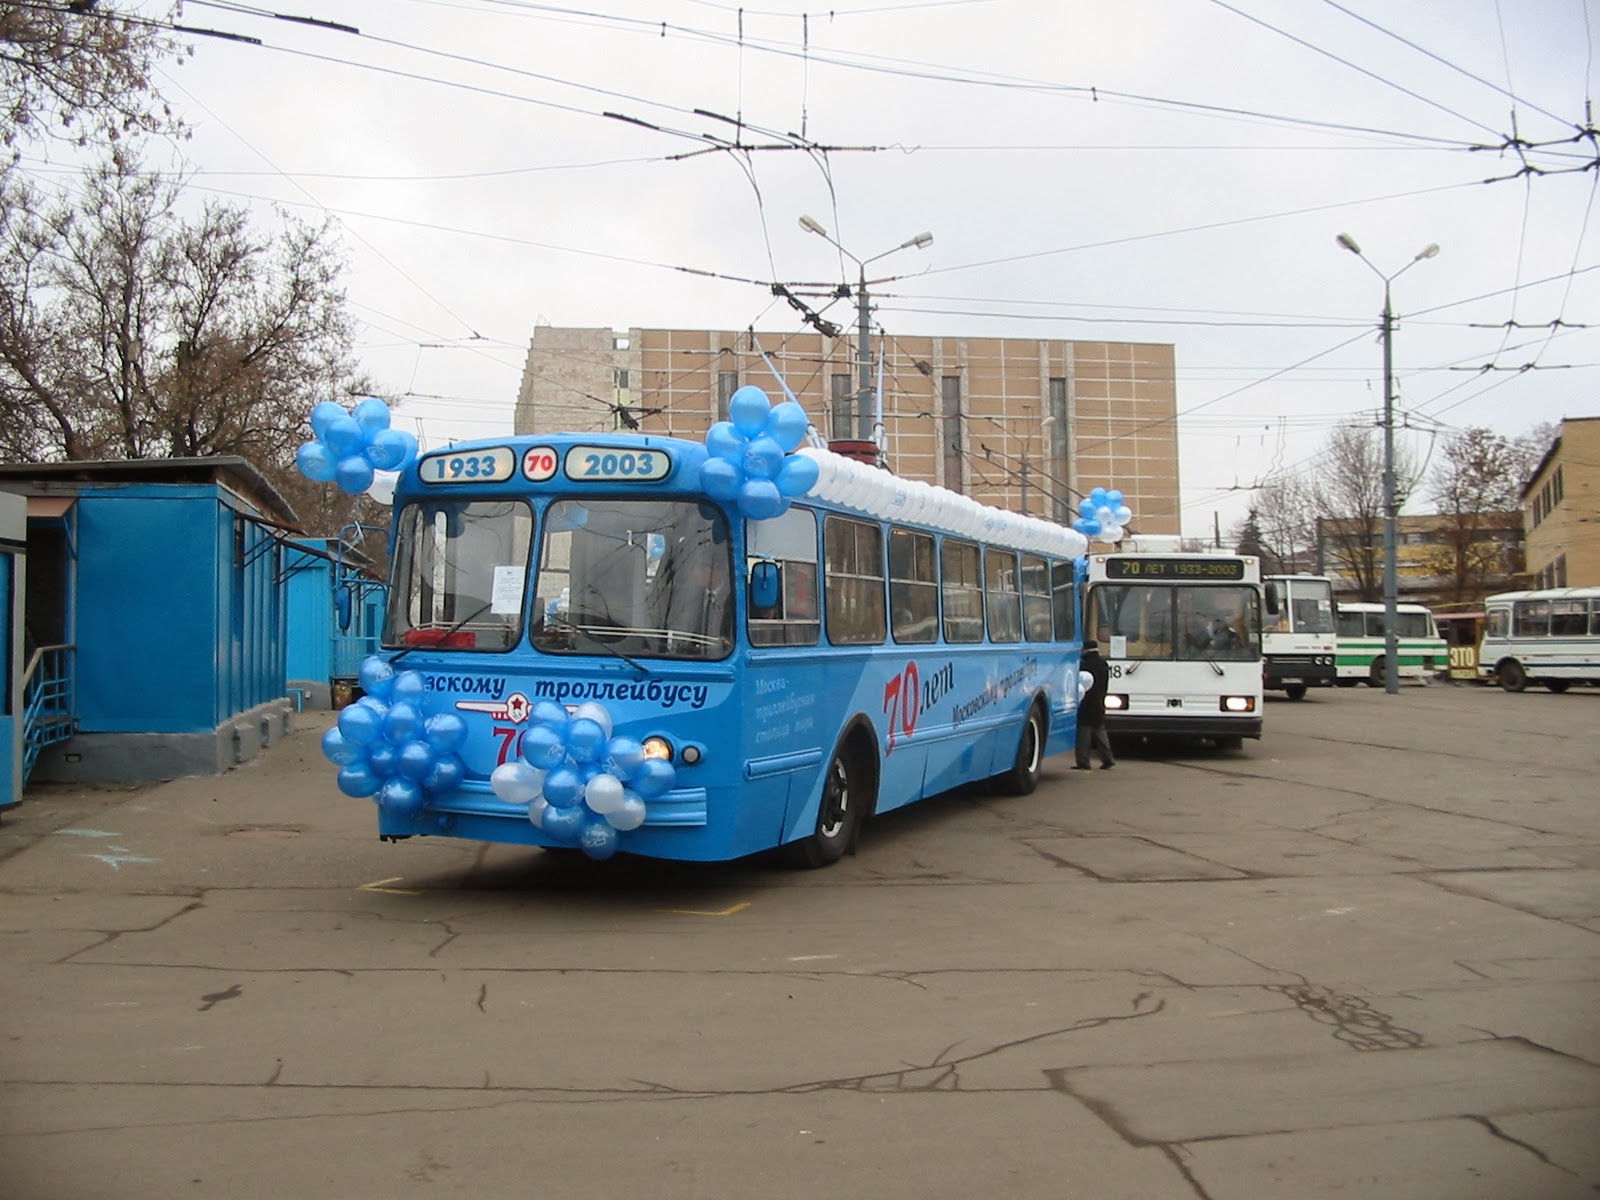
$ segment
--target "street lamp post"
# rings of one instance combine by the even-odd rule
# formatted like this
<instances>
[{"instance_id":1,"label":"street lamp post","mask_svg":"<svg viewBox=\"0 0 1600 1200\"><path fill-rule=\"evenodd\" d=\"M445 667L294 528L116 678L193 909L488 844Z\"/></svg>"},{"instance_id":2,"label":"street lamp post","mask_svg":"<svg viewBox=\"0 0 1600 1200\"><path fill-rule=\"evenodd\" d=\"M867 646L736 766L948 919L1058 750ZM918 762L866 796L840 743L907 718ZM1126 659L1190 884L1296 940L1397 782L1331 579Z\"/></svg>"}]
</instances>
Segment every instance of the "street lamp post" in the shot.
<instances>
[{"instance_id":1,"label":"street lamp post","mask_svg":"<svg viewBox=\"0 0 1600 1200\"><path fill-rule=\"evenodd\" d=\"M858 438L862 441L874 441L871 367L869 285L865 271L865 265L906 248L923 249L933 242L932 232L923 232L888 250L863 260L858 258L827 233L826 229L812 217L803 214L798 220L801 228L826 240L858 266L859 277L856 297L858 312L858 375L857 416ZM873 280L874 284L888 280Z\"/></svg>"},{"instance_id":2,"label":"street lamp post","mask_svg":"<svg viewBox=\"0 0 1600 1200\"><path fill-rule=\"evenodd\" d=\"M1359 246L1349 234L1341 233L1336 236L1336 243L1362 260L1384 282L1384 302L1380 320L1380 328L1383 358L1383 417L1384 439L1383 493L1384 521L1385 687L1388 694L1397 694L1399 690L1397 612L1398 599L1396 517L1396 485L1394 463L1392 336L1395 323L1391 300L1390 284L1413 265L1438 254L1440 247L1435 243L1426 246L1398 271L1386 276L1364 256Z\"/></svg>"}]
</instances>

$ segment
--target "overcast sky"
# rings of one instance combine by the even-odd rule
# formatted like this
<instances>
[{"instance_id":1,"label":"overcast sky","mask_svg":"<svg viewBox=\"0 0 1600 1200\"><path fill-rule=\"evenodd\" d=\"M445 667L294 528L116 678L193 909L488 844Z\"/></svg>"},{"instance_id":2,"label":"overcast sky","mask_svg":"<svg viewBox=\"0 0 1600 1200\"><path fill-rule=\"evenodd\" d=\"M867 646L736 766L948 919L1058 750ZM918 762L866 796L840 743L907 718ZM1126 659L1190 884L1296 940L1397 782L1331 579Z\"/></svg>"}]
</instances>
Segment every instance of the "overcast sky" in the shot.
<instances>
[{"instance_id":1,"label":"overcast sky","mask_svg":"<svg viewBox=\"0 0 1600 1200\"><path fill-rule=\"evenodd\" d=\"M780 0L745 9L712 0L578 0L572 7L508 0L298 0L279 12L354 26L359 34L270 19L267 8L187 0L183 23L259 38L263 46L196 37L192 59L164 71L161 86L195 131L180 150L197 186L252 206L267 227L274 203L305 219L326 210L341 223L362 363L430 443L509 432L526 346L535 324L797 330L799 317L754 281L854 280L856 269L796 221L808 213L863 259L928 229L934 244L880 259L880 321L891 334L1030 336L1175 344L1185 532L1203 534L1242 515L1249 487L1273 470L1310 471L1332 425L1374 421L1381 405L1380 276L1334 242L1343 230L1387 276L1432 242L1442 249L1394 282L1395 363L1405 440L1426 457L1451 430L1477 424L1515 435L1542 421L1599 413L1600 292L1594 140L1504 150L1513 136L1534 144L1579 138L1595 80L1593 21L1582 0L1469 0L1401 5L1363 0L848 0L816 13ZM745 120L744 141L870 148L695 153L737 131L697 109Z\"/></svg>"}]
</instances>

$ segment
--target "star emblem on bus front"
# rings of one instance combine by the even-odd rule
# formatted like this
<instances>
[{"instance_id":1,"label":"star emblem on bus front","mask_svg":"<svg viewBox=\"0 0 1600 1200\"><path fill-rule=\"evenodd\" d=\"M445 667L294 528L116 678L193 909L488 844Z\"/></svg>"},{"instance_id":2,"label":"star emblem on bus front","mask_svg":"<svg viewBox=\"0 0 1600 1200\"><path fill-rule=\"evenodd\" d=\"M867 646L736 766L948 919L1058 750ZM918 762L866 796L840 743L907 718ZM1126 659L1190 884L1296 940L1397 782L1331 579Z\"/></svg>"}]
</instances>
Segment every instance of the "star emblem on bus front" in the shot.
<instances>
[{"instance_id":1,"label":"star emblem on bus front","mask_svg":"<svg viewBox=\"0 0 1600 1200\"><path fill-rule=\"evenodd\" d=\"M531 713L531 703L522 692L515 692L502 701L457 701L454 706L460 710L485 713L495 720L508 720L515 724L522 724Z\"/></svg>"}]
</instances>

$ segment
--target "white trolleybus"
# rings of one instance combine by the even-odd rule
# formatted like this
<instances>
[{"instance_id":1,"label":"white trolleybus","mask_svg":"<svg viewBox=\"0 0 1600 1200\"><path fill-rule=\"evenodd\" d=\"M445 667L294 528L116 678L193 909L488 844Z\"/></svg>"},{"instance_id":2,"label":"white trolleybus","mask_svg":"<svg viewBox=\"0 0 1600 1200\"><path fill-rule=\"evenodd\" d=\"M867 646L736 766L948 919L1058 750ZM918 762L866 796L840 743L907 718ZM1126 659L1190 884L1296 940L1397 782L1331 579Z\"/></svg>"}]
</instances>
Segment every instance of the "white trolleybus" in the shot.
<instances>
[{"instance_id":1,"label":"white trolleybus","mask_svg":"<svg viewBox=\"0 0 1600 1200\"><path fill-rule=\"evenodd\" d=\"M1600 587L1509 592L1490 596L1485 600L1486 626L1478 657L1479 676L1497 680L1503 689L1521 693L1531 681L1559 694L1576 682L1600 685Z\"/></svg>"},{"instance_id":2,"label":"white trolleybus","mask_svg":"<svg viewBox=\"0 0 1600 1200\"><path fill-rule=\"evenodd\" d=\"M1338 685L1350 688L1363 681L1374 687L1385 686L1386 666L1385 604L1371 602L1342 602L1337 605ZM1397 678L1427 681L1438 669L1448 665L1449 649L1428 608L1415 603L1397 603Z\"/></svg>"},{"instance_id":3,"label":"white trolleybus","mask_svg":"<svg viewBox=\"0 0 1600 1200\"><path fill-rule=\"evenodd\" d=\"M1205 554L1098 554L1089 556L1085 599L1086 633L1099 641L1110 675L1106 707L1107 732L1113 735L1168 735L1205 737L1225 749L1238 749L1245 738L1260 738L1262 727L1261 575L1257 557Z\"/></svg>"},{"instance_id":4,"label":"white trolleybus","mask_svg":"<svg viewBox=\"0 0 1600 1200\"><path fill-rule=\"evenodd\" d=\"M1264 576L1265 625L1263 629L1264 685L1267 690L1283 690L1291 700L1301 700L1309 687L1333 687L1337 676L1337 647L1332 581L1324 576L1296 574Z\"/></svg>"}]
</instances>

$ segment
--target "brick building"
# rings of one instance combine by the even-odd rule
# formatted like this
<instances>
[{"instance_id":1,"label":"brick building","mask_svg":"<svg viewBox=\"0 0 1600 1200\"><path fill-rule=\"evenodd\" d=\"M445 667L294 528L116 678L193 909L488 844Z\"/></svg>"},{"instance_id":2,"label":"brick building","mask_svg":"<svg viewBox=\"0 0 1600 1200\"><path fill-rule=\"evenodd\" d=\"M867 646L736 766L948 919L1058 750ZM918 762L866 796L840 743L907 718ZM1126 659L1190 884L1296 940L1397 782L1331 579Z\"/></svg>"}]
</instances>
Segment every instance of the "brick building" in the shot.
<instances>
[{"instance_id":1,"label":"brick building","mask_svg":"<svg viewBox=\"0 0 1600 1200\"><path fill-rule=\"evenodd\" d=\"M1600 586L1600 416L1563 419L1558 435L1524 488L1521 497L1526 530L1527 570L1534 588Z\"/></svg>"},{"instance_id":2,"label":"brick building","mask_svg":"<svg viewBox=\"0 0 1600 1200\"><path fill-rule=\"evenodd\" d=\"M902 476L938 484L998 506L1067 523L1076 515L1077 497L1098 485L1121 488L1134 512L1134 529L1146 534L1177 534L1180 527L1175 372L1173 346L1022 338L942 338L891 336L876 342L883 379L883 440L889 467ZM818 433L831 440L856 438L858 369L854 338L820 333L537 327L531 339L514 420L517 434L627 428L698 439L725 411L736 388L753 383L777 401L783 398L773 367L805 407Z\"/></svg>"}]
</instances>

